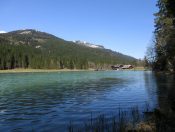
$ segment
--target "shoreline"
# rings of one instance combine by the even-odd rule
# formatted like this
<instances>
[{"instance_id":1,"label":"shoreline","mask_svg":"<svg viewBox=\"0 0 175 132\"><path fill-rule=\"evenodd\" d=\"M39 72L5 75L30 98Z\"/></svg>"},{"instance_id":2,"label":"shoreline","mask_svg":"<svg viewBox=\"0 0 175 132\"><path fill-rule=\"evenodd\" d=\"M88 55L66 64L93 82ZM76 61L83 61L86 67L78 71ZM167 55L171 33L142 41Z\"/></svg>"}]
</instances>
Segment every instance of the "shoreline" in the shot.
<instances>
[{"instance_id":1,"label":"shoreline","mask_svg":"<svg viewBox=\"0 0 175 132\"><path fill-rule=\"evenodd\" d=\"M63 72L78 71L94 71L94 69L86 69L88 70L84 69L83 70L79 69L71 69L73 70L69 69L9 69L5 70L0 70L0 74L3 73L37 73L42 72L40 73L54 72Z\"/></svg>"},{"instance_id":2,"label":"shoreline","mask_svg":"<svg viewBox=\"0 0 175 132\"><path fill-rule=\"evenodd\" d=\"M0 74L5 73L37 73L42 72L40 73L55 72L67 72L78 71L76 72L81 71L94 71L97 69L31 69L17 68L19 69L14 69L0 70ZM144 71L145 69L141 67L136 67L132 69L128 69L122 70L120 71ZM106 69L104 70L101 71L115 71L117 70Z\"/></svg>"}]
</instances>

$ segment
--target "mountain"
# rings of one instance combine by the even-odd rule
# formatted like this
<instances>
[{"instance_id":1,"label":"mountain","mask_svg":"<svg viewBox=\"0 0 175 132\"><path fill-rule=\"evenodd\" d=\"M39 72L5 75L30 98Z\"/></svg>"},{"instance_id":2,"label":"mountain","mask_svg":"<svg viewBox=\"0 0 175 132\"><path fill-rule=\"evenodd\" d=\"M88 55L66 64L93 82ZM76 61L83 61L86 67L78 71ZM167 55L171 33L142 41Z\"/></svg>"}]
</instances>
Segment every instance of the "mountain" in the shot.
<instances>
[{"instance_id":1,"label":"mountain","mask_svg":"<svg viewBox=\"0 0 175 132\"><path fill-rule=\"evenodd\" d=\"M80 41L74 41L76 42L68 41L62 39L50 34L31 29L24 30L19 30L6 33L0 33L0 69L26 68L39 68L60 69L67 68L71 69L75 69L100 68L109 68L113 64L134 64L138 60L133 57L121 54L121 53L106 49L102 46Z\"/></svg>"}]
</instances>

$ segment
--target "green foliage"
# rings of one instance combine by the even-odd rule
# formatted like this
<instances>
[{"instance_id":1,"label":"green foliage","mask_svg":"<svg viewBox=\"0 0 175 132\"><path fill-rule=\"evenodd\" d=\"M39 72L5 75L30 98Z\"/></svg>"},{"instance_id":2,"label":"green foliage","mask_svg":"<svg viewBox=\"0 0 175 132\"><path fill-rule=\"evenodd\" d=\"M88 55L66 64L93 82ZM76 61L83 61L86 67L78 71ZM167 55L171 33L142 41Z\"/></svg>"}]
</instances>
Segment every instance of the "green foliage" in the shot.
<instances>
[{"instance_id":1,"label":"green foliage","mask_svg":"<svg viewBox=\"0 0 175 132\"><path fill-rule=\"evenodd\" d=\"M155 29L156 47L156 60L154 68L157 70L166 70L175 71L175 1L173 0L158 0L158 1L157 5L159 9L158 13L155 14L156 18L155 21L155 25L156 29Z\"/></svg>"},{"instance_id":2,"label":"green foliage","mask_svg":"<svg viewBox=\"0 0 175 132\"><path fill-rule=\"evenodd\" d=\"M49 34L33 30L19 30L4 34L0 34L0 69L6 69L23 68L46 69L61 69L65 68L72 69L83 69L103 67L104 68L109 68L111 64L118 64L116 63L125 64L132 64L136 62L136 59L132 57L124 55L123 54L106 49L100 49L92 48L77 44L61 39Z\"/></svg>"}]
</instances>

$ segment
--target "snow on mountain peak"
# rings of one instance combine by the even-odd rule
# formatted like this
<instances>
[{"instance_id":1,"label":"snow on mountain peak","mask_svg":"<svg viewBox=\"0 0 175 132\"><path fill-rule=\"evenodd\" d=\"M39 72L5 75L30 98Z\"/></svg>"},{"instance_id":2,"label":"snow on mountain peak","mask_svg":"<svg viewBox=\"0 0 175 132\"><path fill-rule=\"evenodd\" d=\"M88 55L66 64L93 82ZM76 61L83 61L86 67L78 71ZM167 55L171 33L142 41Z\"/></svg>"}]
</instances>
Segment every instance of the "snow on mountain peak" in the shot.
<instances>
[{"instance_id":1,"label":"snow on mountain peak","mask_svg":"<svg viewBox=\"0 0 175 132\"><path fill-rule=\"evenodd\" d=\"M82 45L93 48L98 48L103 49L104 47L100 45L96 45L91 43L89 43L85 41L81 41L77 40L79 41L73 41L74 43Z\"/></svg>"},{"instance_id":2,"label":"snow on mountain peak","mask_svg":"<svg viewBox=\"0 0 175 132\"><path fill-rule=\"evenodd\" d=\"M31 34L33 32L29 31L23 31L19 34Z\"/></svg>"}]
</instances>

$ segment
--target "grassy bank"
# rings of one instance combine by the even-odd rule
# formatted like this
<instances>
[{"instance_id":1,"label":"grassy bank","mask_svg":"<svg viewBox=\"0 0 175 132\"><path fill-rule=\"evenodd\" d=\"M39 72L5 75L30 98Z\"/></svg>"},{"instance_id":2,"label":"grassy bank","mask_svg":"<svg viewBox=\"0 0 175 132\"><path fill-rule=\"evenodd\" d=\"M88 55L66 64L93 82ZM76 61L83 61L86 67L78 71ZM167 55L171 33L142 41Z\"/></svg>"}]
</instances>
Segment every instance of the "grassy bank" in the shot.
<instances>
[{"instance_id":1,"label":"grassy bank","mask_svg":"<svg viewBox=\"0 0 175 132\"><path fill-rule=\"evenodd\" d=\"M133 70L138 70L142 71L146 70L145 67L134 67Z\"/></svg>"},{"instance_id":2,"label":"grassy bank","mask_svg":"<svg viewBox=\"0 0 175 132\"><path fill-rule=\"evenodd\" d=\"M23 73L38 72L54 72L65 71L63 72L70 71L93 71L93 69L82 70L76 69L71 69L73 70L69 69L23 69L19 68L21 69L12 69L4 70L0 70L0 73Z\"/></svg>"},{"instance_id":3,"label":"grassy bank","mask_svg":"<svg viewBox=\"0 0 175 132\"><path fill-rule=\"evenodd\" d=\"M17 69L12 69L4 70L0 70L0 73L23 73L38 72L54 72L65 71L63 72L70 71L93 71L96 69L81 69L83 70L79 69L32 69L26 68L28 69L19 68ZM136 67L132 69L127 69L129 70L131 70L136 71L134 70L139 71L137 70L144 71L145 70L144 67ZM105 69L110 71L112 70L109 69Z\"/></svg>"}]
</instances>

